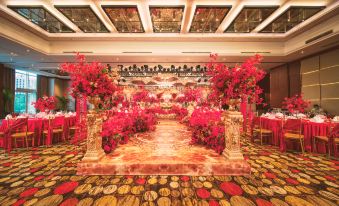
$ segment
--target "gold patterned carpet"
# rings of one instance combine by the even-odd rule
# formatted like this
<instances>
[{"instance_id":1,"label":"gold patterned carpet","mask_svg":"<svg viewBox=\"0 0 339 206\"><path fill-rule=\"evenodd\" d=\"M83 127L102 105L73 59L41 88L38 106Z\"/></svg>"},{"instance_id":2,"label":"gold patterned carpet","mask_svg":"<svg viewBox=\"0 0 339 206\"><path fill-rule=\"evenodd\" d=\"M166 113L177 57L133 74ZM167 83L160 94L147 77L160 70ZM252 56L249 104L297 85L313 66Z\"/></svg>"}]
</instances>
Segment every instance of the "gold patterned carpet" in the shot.
<instances>
[{"instance_id":1,"label":"gold patterned carpet","mask_svg":"<svg viewBox=\"0 0 339 206\"><path fill-rule=\"evenodd\" d=\"M34 150L16 150L6 157L1 149L0 162L0 205L38 205L42 206L65 205L127 205L208 205L212 206L223 205L241 206L254 205L267 206L271 205L288 206L301 205L332 206L339 205L339 184L338 177L339 161L330 160L323 156L308 154L304 155L289 153L280 153L276 148L269 146L261 146L250 143L246 139L242 146L245 157L251 166L252 174L248 176L239 176L235 177L229 176L76 176L76 165L84 154L84 142L79 147L67 144L62 144L47 148L42 147Z\"/></svg>"}]
</instances>

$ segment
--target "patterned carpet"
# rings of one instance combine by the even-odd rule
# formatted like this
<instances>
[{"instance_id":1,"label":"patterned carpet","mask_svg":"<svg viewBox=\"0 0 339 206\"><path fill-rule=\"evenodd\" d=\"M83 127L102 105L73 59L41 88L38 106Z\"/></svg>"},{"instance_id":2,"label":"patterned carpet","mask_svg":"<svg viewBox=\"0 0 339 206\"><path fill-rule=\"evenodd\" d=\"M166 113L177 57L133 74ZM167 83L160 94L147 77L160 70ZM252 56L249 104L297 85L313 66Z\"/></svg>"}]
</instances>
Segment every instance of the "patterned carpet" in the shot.
<instances>
[{"instance_id":1,"label":"patterned carpet","mask_svg":"<svg viewBox=\"0 0 339 206\"><path fill-rule=\"evenodd\" d=\"M84 143L79 147L71 145L62 144L47 148L42 147L31 151L17 150L7 157L2 152L0 156L0 205L37 205L41 206L64 205L127 205L206 205L215 206L220 205L225 206L229 205L236 206L258 205L265 206L273 205L282 206L289 205L294 206L298 205L303 206L311 205L324 206L332 206L339 205L339 182L338 177L339 161L330 160L322 156L307 154L303 156L299 154L280 153L275 147L254 145L245 140L243 147L245 157L252 166L252 175L235 177L227 176L76 176L76 163L81 159L84 153Z\"/></svg>"}]
</instances>

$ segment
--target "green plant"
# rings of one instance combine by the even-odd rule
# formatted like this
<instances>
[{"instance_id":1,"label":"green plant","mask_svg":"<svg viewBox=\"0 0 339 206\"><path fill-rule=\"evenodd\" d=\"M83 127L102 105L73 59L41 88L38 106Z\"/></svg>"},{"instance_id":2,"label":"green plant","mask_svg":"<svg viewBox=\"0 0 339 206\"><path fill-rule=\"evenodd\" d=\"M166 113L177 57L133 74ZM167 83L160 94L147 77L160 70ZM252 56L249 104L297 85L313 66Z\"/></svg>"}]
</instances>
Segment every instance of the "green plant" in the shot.
<instances>
[{"instance_id":1,"label":"green plant","mask_svg":"<svg viewBox=\"0 0 339 206\"><path fill-rule=\"evenodd\" d=\"M62 111L66 111L67 109L67 104L68 106L69 99L64 96L56 96L56 97L58 100L58 104L57 108Z\"/></svg>"},{"instance_id":2,"label":"green plant","mask_svg":"<svg viewBox=\"0 0 339 206\"><path fill-rule=\"evenodd\" d=\"M10 113L10 105L12 104L14 97L14 93L12 92L13 91L7 88L4 88L2 91L3 95L4 109L4 115L6 115Z\"/></svg>"}]
</instances>

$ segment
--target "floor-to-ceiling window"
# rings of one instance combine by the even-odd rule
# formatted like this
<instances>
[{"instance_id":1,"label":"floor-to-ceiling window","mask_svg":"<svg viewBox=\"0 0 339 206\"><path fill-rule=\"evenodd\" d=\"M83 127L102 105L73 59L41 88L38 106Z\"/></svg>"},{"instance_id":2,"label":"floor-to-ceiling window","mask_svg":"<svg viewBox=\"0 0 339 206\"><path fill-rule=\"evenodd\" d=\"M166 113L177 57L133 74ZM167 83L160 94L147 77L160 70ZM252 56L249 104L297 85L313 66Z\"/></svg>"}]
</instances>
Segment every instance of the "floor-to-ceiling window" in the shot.
<instances>
[{"instance_id":1,"label":"floor-to-ceiling window","mask_svg":"<svg viewBox=\"0 0 339 206\"><path fill-rule=\"evenodd\" d=\"M36 111L32 104L32 102L36 102L37 90L37 76L36 74L24 71L16 70L15 77L15 95L14 108L14 112L19 113L35 113Z\"/></svg>"}]
</instances>

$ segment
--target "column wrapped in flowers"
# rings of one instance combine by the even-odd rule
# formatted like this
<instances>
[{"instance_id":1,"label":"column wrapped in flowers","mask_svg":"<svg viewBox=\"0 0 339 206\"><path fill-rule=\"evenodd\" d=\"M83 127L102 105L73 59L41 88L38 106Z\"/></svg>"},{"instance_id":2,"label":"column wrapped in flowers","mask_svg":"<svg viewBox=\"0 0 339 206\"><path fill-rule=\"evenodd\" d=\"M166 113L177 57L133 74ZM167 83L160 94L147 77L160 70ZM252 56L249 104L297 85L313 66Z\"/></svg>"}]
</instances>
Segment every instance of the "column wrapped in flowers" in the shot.
<instances>
[{"instance_id":1,"label":"column wrapped in flowers","mask_svg":"<svg viewBox=\"0 0 339 206\"><path fill-rule=\"evenodd\" d=\"M247 101L250 103L261 103L262 99L258 95L262 93L262 89L256 84L265 77L265 72L256 66L261 62L262 58L259 54L246 60L243 64L230 68L221 63L216 63L217 55L211 55L211 61L208 66L210 75L212 76L211 80L213 93L221 103L222 105L226 104L229 106L229 110L223 113L223 117L225 125L225 140L226 146L223 154L228 159L244 159L240 149L240 131L243 120L241 113L237 111L236 106L242 101Z\"/></svg>"},{"instance_id":2,"label":"column wrapped in flowers","mask_svg":"<svg viewBox=\"0 0 339 206\"><path fill-rule=\"evenodd\" d=\"M61 70L69 74L71 78L71 94L73 97L82 96L87 98L90 103L95 107L87 113L87 150L85 155L83 161L98 161L104 156L104 152L102 148L102 140L101 135L103 118L99 109L107 108L111 106L113 101L114 96L119 90L109 72L109 69L100 63L96 62L87 63L84 55L77 54L76 63L65 63L61 65Z\"/></svg>"}]
</instances>

